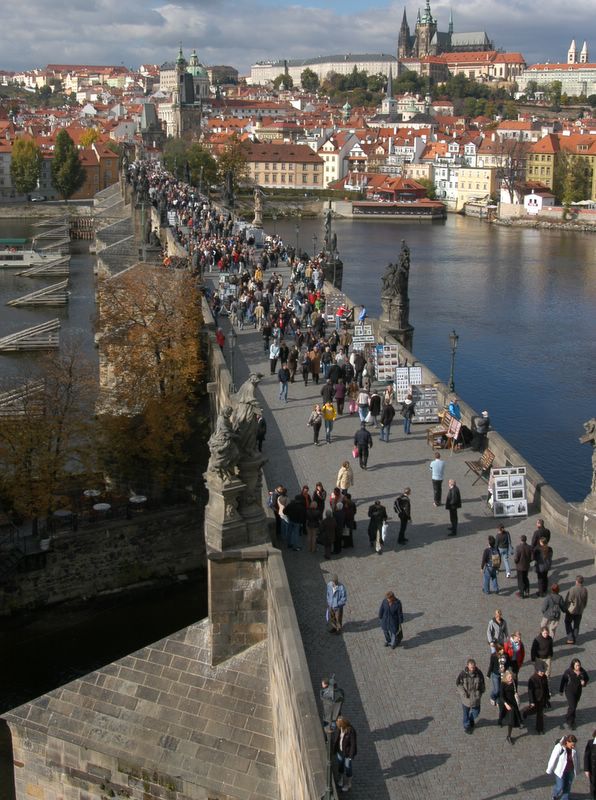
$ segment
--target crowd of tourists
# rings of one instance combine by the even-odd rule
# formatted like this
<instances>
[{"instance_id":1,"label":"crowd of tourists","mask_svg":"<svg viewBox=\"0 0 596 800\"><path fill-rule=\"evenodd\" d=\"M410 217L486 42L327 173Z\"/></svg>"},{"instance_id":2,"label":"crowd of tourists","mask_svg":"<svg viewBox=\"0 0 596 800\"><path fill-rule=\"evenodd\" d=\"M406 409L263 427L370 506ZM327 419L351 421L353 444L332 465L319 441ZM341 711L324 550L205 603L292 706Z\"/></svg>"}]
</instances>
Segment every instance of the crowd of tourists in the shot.
<instances>
[{"instance_id":1,"label":"crowd of tourists","mask_svg":"<svg viewBox=\"0 0 596 800\"><path fill-rule=\"evenodd\" d=\"M150 201L163 214L175 212L173 232L178 242L187 249L195 270L223 274L209 300L216 324L225 316L236 329L251 327L261 334L263 359L278 384L280 402L292 402L292 384L311 385L316 401L302 421L315 448L332 443L337 419L353 417L353 459L339 462L335 485L326 489L321 480L292 492L282 481L269 493L268 504L274 515L278 546L314 555L321 551L325 560L340 558L344 548L353 548L358 524L365 530L371 550L380 556L390 541L392 513L399 524L396 545L407 546L407 527L412 519L412 490L406 486L396 495L389 513L379 499L368 506L365 519L359 519L359 505L354 493L354 466L367 471L371 451L378 443L389 444L396 415L401 419L404 435L410 435L417 404L410 393L398 403L392 383L381 387L375 382L373 364L354 344L349 323L355 312L345 306L331 307L325 293L322 257L312 258L286 247L278 236L268 236L260 249L244 229L235 232L231 215L218 209L192 187L179 182L157 164L145 169ZM525 533L515 547L503 524L489 537L480 562L483 593L500 593L499 580L516 578L518 600L531 598L530 573L534 567L540 614L527 655L521 630L510 631L502 610L497 608L486 626L487 668L483 674L475 658L469 658L454 681L461 700L463 731L472 736L481 710L481 699L487 692L497 725L505 728L505 742L515 744L515 732L533 718L536 734L544 734L553 696L558 690L566 699L565 725L575 730L577 707L590 676L578 658L573 658L554 686L552 671L558 622L564 621L567 645L576 645L588 597L583 576L577 575L574 586L562 597L557 583L548 583L553 556L549 532L540 519L529 543ZM567 800L578 766L575 735L570 733L557 740L545 770L556 777L552 797ZM462 499L456 481L451 479L443 501L445 463L438 453L429 462L434 507L444 507L449 515L448 536L456 536ZM346 792L352 787L352 763L356 753L356 732L346 717L339 717L333 745L339 769L339 787ZM391 590L381 598L378 616L385 646L395 651L404 637L402 601ZM349 592L335 573L326 585L326 625L331 635L341 636ZM583 766L596 799L596 730L585 746ZM472 445L482 450L490 423L486 410L478 420ZM266 421L261 417L257 434L259 451L265 438ZM280 261L292 268L287 284L278 272ZM462 419L456 397L449 404L450 416ZM138 181L138 163L130 167L131 180ZM223 347L226 335L218 327L217 342ZM358 316L361 321L367 316L364 307Z\"/></svg>"}]
</instances>

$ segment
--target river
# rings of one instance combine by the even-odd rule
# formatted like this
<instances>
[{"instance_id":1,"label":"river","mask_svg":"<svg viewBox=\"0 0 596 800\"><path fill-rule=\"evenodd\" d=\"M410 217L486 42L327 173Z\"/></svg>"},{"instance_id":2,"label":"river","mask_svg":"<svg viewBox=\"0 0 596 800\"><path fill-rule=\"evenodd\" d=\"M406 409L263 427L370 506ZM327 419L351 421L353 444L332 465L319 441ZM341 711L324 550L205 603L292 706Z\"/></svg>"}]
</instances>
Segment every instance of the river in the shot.
<instances>
[{"instance_id":1,"label":"river","mask_svg":"<svg viewBox=\"0 0 596 800\"><path fill-rule=\"evenodd\" d=\"M344 267L343 290L356 302L363 303L371 316L380 316L381 277L387 264L397 260L402 237L411 249L410 298L410 321L414 326L414 354L446 382L449 377L451 353L448 333L454 328L459 336L455 369L455 391L478 411L488 409L494 427L529 461L568 502L582 500L589 491L591 476L591 449L579 443L583 422L596 414L596 236L587 233L495 226L457 215L450 215L445 223L338 220L334 223ZM321 243L323 235L321 220L301 220L299 246L313 252L313 233ZM295 221L277 221L276 230L290 246L296 243Z\"/></svg>"}]
</instances>

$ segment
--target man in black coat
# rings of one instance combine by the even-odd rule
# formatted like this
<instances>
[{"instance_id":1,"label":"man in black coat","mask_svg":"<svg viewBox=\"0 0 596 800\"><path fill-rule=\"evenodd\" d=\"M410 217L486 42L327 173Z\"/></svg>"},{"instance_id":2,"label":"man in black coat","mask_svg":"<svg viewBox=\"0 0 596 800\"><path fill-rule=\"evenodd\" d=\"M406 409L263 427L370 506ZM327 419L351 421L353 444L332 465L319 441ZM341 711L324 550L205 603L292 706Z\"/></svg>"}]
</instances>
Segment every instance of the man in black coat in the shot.
<instances>
[{"instance_id":1,"label":"man in black coat","mask_svg":"<svg viewBox=\"0 0 596 800\"><path fill-rule=\"evenodd\" d=\"M395 416L395 409L393 405L390 401L386 401L383 406L380 419L381 427L380 437L381 441L388 443L390 433L391 425Z\"/></svg>"},{"instance_id":2,"label":"man in black coat","mask_svg":"<svg viewBox=\"0 0 596 800\"><path fill-rule=\"evenodd\" d=\"M321 389L320 393L324 403L331 403L333 400L335 394L333 382L328 378L325 383Z\"/></svg>"},{"instance_id":3,"label":"man in black coat","mask_svg":"<svg viewBox=\"0 0 596 800\"><path fill-rule=\"evenodd\" d=\"M397 513L400 520L400 529L398 535L398 544L404 544L408 542L408 538L405 538L405 534L408 522L411 521L411 506L410 499L411 489L407 486L402 493L398 496L394 502L394 511Z\"/></svg>"},{"instance_id":4,"label":"man in black coat","mask_svg":"<svg viewBox=\"0 0 596 800\"><path fill-rule=\"evenodd\" d=\"M515 549L514 558L514 562L516 566L518 589L516 593L516 597L521 598L526 598L530 596L530 587L528 575L532 559L532 547L527 544L527 537L524 533L520 538L521 542Z\"/></svg>"},{"instance_id":5,"label":"man in black coat","mask_svg":"<svg viewBox=\"0 0 596 800\"><path fill-rule=\"evenodd\" d=\"M451 526L447 529L451 532L447 536L457 536L458 518L458 509L461 508L462 503L460 491L456 484L456 480L450 479L448 483L449 487L445 503L445 508L449 511Z\"/></svg>"},{"instance_id":6,"label":"man in black coat","mask_svg":"<svg viewBox=\"0 0 596 800\"><path fill-rule=\"evenodd\" d=\"M596 800L596 730L594 730L592 735L586 745L584 753L584 762L583 766L586 777L589 779L590 783L591 797Z\"/></svg>"},{"instance_id":7,"label":"man in black coat","mask_svg":"<svg viewBox=\"0 0 596 800\"><path fill-rule=\"evenodd\" d=\"M299 494L285 506L284 512L289 521L288 543L289 549L296 551L301 551L299 543L300 532L306 521L306 508L303 495Z\"/></svg>"},{"instance_id":8,"label":"man in black coat","mask_svg":"<svg viewBox=\"0 0 596 800\"><path fill-rule=\"evenodd\" d=\"M535 671L528 681L528 690L529 708L523 712L524 717L531 713L536 713L536 732L540 734L544 734L544 708L550 705L550 693L547 678L545 672L545 664L538 659L535 663Z\"/></svg>"},{"instance_id":9,"label":"man in black coat","mask_svg":"<svg viewBox=\"0 0 596 800\"><path fill-rule=\"evenodd\" d=\"M369 449L373 448L373 442L371 434L366 428L366 424L362 421L361 428L354 434L354 445L358 447L359 460L359 464L362 469L366 470L369 453Z\"/></svg>"}]
</instances>

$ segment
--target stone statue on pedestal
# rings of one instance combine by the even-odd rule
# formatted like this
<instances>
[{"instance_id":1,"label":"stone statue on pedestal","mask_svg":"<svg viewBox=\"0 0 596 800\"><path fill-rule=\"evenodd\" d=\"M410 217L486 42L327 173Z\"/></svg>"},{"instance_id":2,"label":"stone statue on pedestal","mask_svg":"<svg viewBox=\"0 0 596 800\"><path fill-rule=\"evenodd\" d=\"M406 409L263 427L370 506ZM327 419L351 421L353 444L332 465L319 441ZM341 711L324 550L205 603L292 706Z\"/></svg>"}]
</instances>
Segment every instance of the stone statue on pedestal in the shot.
<instances>
[{"instance_id":1,"label":"stone statue on pedestal","mask_svg":"<svg viewBox=\"0 0 596 800\"><path fill-rule=\"evenodd\" d=\"M410 351L412 347L413 329L409 322L409 298L408 293L410 265L410 252L405 240L402 240L401 249L397 263L390 263L383 274L381 295L383 311L381 318L381 332L392 335Z\"/></svg>"},{"instance_id":2,"label":"stone statue on pedestal","mask_svg":"<svg viewBox=\"0 0 596 800\"><path fill-rule=\"evenodd\" d=\"M207 443L211 454L208 466L208 472L215 472L223 482L232 481L236 476L236 471L240 453L238 444L239 434L234 428L232 421L233 411L232 406L226 406L222 410L217 419L215 430Z\"/></svg>"},{"instance_id":3,"label":"stone statue on pedestal","mask_svg":"<svg viewBox=\"0 0 596 800\"><path fill-rule=\"evenodd\" d=\"M263 414L262 409L255 395L255 389L263 376L259 373L252 373L242 385L236 394L237 408L233 416L233 423L238 436L239 459L252 459L257 453L257 428L258 416Z\"/></svg>"},{"instance_id":4,"label":"stone statue on pedestal","mask_svg":"<svg viewBox=\"0 0 596 800\"><path fill-rule=\"evenodd\" d=\"M583 424L586 433L580 437L580 443L590 443L592 446L592 471L593 469L590 495L589 493L583 504L587 507L596 510L596 418L592 418Z\"/></svg>"},{"instance_id":5,"label":"stone statue on pedestal","mask_svg":"<svg viewBox=\"0 0 596 800\"><path fill-rule=\"evenodd\" d=\"M252 223L253 227L258 228L263 228L263 196L262 192L259 187L256 187L254 191L254 217Z\"/></svg>"}]
</instances>

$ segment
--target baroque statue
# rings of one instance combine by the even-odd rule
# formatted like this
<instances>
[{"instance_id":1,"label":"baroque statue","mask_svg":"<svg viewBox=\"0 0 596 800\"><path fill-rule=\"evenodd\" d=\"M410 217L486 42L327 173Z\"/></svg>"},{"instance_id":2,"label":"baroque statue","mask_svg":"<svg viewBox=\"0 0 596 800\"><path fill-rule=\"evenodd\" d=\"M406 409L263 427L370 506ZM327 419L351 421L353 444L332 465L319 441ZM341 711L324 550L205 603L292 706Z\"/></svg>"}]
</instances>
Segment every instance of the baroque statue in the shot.
<instances>
[{"instance_id":1,"label":"baroque statue","mask_svg":"<svg viewBox=\"0 0 596 800\"><path fill-rule=\"evenodd\" d=\"M586 433L580 437L580 443L590 443L592 446L592 471L593 469L590 495L586 498L586 502L590 501L596 506L596 418L593 417L582 425Z\"/></svg>"},{"instance_id":2,"label":"baroque statue","mask_svg":"<svg viewBox=\"0 0 596 800\"><path fill-rule=\"evenodd\" d=\"M264 412L255 396L255 389L264 375L257 373L251 373L248 378L242 385L236 394L237 408L234 414L234 426L238 434L238 446L241 458L254 458L257 452L257 428L258 416Z\"/></svg>"},{"instance_id":3,"label":"baroque statue","mask_svg":"<svg viewBox=\"0 0 596 800\"><path fill-rule=\"evenodd\" d=\"M235 476L240 453L238 444L239 436L232 423L233 410L231 406L225 406L222 410L217 419L215 430L207 442L210 452L210 458L207 470L216 472L223 481L231 481Z\"/></svg>"},{"instance_id":4,"label":"baroque statue","mask_svg":"<svg viewBox=\"0 0 596 800\"><path fill-rule=\"evenodd\" d=\"M390 263L386 269L382 279L382 296L398 297L404 303L408 301L408 290L410 263L410 252L404 239L402 245L398 261L396 264Z\"/></svg>"}]
</instances>

